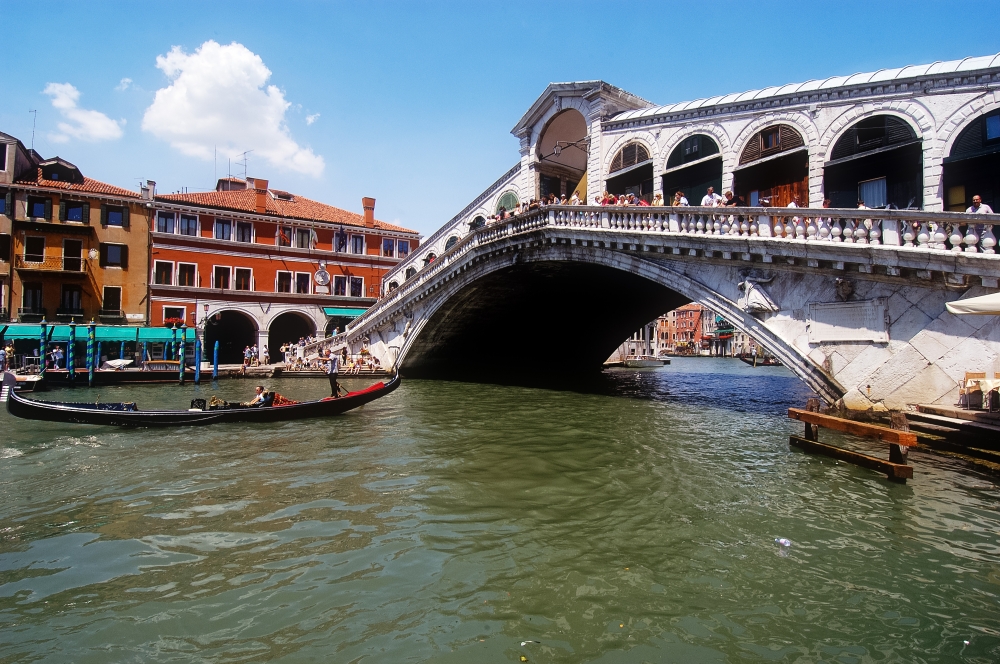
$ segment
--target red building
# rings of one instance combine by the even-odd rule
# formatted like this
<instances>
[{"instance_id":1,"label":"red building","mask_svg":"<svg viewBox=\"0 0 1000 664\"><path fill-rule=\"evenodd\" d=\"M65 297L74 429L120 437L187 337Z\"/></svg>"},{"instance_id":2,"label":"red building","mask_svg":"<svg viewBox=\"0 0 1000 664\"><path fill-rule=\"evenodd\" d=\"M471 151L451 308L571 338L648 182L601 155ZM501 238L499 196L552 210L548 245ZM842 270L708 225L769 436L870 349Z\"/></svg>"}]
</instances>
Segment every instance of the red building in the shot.
<instances>
[{"instance_id":1,"label":"red building","mask_svg":"<svg viewBox=\"0 0 1000 664\"><path fill-rule=\"evenodd\" d=\"M245 345L269 346L273 358L281 344L311 335L322 336L344 326L376 301L384 274L418 246L420 236L414 231L374 219L374 198L364 198L362 215L269 187L267 180L220 178L214 192L155 195L150 205L150 320L153 325L183 324L196 329L209 350L220 341L220 362L239 362Z\"/></svg>"}]
</instances>

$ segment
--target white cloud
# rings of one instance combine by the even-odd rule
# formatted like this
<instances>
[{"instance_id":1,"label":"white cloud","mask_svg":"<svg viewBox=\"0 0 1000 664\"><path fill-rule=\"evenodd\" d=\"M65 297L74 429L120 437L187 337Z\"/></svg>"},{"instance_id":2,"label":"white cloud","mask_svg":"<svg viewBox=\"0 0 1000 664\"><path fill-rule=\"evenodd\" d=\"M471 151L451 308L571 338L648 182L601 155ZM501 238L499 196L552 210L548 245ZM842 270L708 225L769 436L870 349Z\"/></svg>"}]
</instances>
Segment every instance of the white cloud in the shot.
<instances>
[{"instance_id":1,"label":"white cloud","mask_svg":"<svg viewBox=\"0 0 1000 664\"><path fill-rule=\"evenodd\" d=\"M306 116L305 120L307 125L312 125L320 116L319 112L315 114L311 114Z\"/></svg>"},{"instance_id":2,"label":"white cloud","mask_svg":"<svg viewBox=\"0 0 1000 664\"><path fill-rule=\"evenodd\" d=\"M234 156L248 149L274 166L318 176L325 167L323 157L295 142L285 122L285 113L290 106L279 87L265 84L272 74L258 56L239 43L223 45L208 40L190 55L175 45L168 54L156 57L157 66L170 80L170 85L157 91L152 105L145 111L143 129L164 140L184 154L212 161L216 146L220 156Z\"/></svg>"},{"instance_id":3,"label":"white cloud","mask_svg":"<svg viewBox=\"0 0 1000 664\"><path fill-rule=\"evenodd\" d=\"M51 97L53 107L58 110L66 121L57 123L58 132L50 134L50 140L62 144L73 138L88 141L110 140L120 138L123 134L120 124L101 112L78 108L77 103L80 97L79 90L69 83L49 83L43 92Z\"/></svg>"},{"instance_id":4,"label":"white cloud","mask_svg":"<svg viewBox=\"0 0 1000 664\"><path fill-rule=\"evenodd\" d=\"M126 77L121 79L119 85L114 90L122 91L126 90L130 87L133 82L132 79Z\"/></svg>"}]
</instances>

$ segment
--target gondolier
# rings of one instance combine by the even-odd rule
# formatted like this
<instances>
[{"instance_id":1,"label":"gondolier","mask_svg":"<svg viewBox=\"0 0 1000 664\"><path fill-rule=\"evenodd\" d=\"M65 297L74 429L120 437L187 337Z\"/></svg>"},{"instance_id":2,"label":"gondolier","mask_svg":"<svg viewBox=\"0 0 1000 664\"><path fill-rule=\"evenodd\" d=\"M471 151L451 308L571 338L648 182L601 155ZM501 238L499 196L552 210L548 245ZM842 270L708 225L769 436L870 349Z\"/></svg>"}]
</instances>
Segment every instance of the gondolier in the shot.
<instances>
[{"instance_id":1,"label":"gondolier","mask_svg":"<svg viewBox=\"0 0 1000 664\"><path fill-rule=\"evenodd\" d=\"M325 352L325 368L330 384L331 392L331 396L338 399L340 395L340 387L337 378L340 366L340 359L339 355L332 354L328 348Z\"/></svg>"}]
</instances>

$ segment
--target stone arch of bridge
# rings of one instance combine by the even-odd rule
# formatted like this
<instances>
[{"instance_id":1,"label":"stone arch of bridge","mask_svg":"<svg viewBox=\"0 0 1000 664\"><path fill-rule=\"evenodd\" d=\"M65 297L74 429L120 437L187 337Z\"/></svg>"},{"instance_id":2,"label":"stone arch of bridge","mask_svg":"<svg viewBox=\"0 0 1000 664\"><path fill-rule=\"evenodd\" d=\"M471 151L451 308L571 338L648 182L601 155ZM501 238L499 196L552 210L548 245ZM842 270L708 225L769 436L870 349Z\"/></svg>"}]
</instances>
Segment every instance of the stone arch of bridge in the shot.
<instances>
[{"instance_id":1,"label":"stone arch of bridge","mask_svg":"<svg viewBox=\"0 0 1000 664\"><path fill-rule=\"evenodd\" d=\"M841 386L779 336L737 305L738 290L734 282L730 293L720 293L663 264L622 252L569 245L546 245L524 248L467 264L450 277L421 305L422 313L411 320L398 353L398 365L405 375L476 377L551 368L553 372L564 372L573 365L585 370L596 370L620 343L637 328L669 310L694 300L704 304L762 344L817 393L833 403L845 393Z\"/></svg>"}]
</instances>

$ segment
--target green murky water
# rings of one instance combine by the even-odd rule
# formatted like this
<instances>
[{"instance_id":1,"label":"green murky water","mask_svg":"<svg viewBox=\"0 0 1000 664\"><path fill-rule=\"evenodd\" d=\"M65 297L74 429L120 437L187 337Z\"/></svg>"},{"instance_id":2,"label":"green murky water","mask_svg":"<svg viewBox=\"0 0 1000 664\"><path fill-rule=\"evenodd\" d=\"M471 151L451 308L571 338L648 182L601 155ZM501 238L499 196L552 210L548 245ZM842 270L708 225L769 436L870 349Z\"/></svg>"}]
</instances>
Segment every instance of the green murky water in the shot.
<instances>
[{"instance_id":1,"label":"green murky water","mask_svg":"<svg viewBox=\"0 0 1000 664\"><path fill-rule=\"evenodd\" d=\"M428 381L406 381L395 394L343 417L304 423L158 431L128 431L31 423L0 414L0 660L19 662L520 662L761 662L994 662L1000 660L1000 493L993 482L943 460L914 453L915 479L901 487L873 472L789 450L786 437L800 428L784 418L785 407L803 404L808 391L783 369L751 369L735 361L681 358L662 370L609 373L575 392ZM196 387L105 389L101 399L135 399L141 406L186 405ZM272 384L288 397L321 396L325 381L287 380ZM251 385L231 380L217 390L229 399L249 394Z\"/></svg>"}]
</instances>

